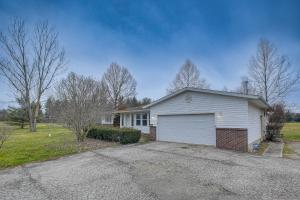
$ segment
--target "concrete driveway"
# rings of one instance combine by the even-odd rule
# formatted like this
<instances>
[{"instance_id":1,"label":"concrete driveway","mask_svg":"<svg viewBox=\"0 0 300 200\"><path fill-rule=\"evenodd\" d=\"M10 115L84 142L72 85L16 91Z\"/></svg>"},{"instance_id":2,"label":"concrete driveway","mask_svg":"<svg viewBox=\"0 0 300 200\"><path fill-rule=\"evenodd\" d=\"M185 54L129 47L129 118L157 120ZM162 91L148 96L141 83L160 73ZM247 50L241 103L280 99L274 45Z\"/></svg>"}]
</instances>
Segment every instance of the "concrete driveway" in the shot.
<instances>
[{"instance_id":1,"label":"concrete driveway","mask_svg":"<svg viewBox=\"0 0 300 200\"><path fill-rule=\"evenodd\" d=\"M291 158L296 159L300 159L300 142L289 142L287 143L290 148L292 148L292 149L295 153L291 155L288 156Z\"/></svg>"},{"instance_id":2,"label":"concrete driveway","mask_svg":"<svg viewBox=\"0 0 300 200\"><path fill-rule=\"evenodd\" d=\"M300 161L280 158L267 158L255 156L244 153L237 153L219 150L212 147L170 143L155 142L142 145L138 145L109 148L75 155L47 162L32 164L7 170L0 171L0 199L126 199L130 200L139 199L232 199L300 199Z\"/></svg>"}]
</instances>

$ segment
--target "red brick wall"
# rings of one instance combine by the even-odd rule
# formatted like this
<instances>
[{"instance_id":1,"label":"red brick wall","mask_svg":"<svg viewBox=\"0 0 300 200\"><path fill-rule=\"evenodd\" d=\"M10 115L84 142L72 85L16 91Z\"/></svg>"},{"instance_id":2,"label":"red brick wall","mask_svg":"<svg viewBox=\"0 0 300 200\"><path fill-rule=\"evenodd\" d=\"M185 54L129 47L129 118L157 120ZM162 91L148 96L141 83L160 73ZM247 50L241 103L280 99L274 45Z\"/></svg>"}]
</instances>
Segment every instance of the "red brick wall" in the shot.
<instances>
[{"instance_id":1,"label":"red brick wall","mask_svg":"<svg viewBox=\"0 0 300 200\"><path fill-rule=\"evenodd\" d=\"M150 126L150 140L155 141L156 141L156 127L154 126Z\"/></svg>"},{"instance_id":2,"label":"red brick wall","mask_svg":"<svg viewBox=\"0 0 300 200\"><path fill-rule=\"evenodd\" d=\"M216 146L219 148L223 149L227 149L245 152L249 151L248 150L248 142L247 129L231 128L217 128L216 131Z\"/></svg>"}]
</instances>

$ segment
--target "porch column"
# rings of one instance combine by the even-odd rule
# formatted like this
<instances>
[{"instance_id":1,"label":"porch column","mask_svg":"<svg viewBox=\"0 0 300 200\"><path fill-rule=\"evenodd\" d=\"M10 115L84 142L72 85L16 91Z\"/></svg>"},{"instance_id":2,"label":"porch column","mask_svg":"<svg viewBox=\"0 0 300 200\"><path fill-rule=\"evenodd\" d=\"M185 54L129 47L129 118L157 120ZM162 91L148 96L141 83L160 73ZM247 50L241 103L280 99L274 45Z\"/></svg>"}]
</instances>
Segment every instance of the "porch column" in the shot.
<instances>
[{"instance_id":1,"label":"porch column","mask_svg":"<svg viewBox=\"0 0 300 200\"><path fill-rule=\"evenodd\" d=\"M120 113L120 127L123 127L124 122L123 115L124 114Z\"/></svg>"}]
</instances>

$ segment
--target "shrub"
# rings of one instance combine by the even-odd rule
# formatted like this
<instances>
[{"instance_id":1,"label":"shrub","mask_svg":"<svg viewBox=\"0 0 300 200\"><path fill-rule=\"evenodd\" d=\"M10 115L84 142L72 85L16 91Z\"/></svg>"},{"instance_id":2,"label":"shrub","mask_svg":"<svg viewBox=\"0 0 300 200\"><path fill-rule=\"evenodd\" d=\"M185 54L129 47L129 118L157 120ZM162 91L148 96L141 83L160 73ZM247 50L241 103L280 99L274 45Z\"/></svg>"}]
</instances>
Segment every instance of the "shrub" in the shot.
<instances>
[{"instance_id":1,"label":"shrub","mask_svg":"<svg viewBox=\"0 0 300 200\"><path fill-rule=\"evenodd\" d=\"M100 138L99 138L100 140L102 136L102 140L117 142L119 142L120 139L119 138L120 134L118 130L115 128L98 128L99 134L100 132Z\"/></svg>"},{"instance_id":2,"label":"shrub","mask_svg":"<svg viewBox=\"0 0 300 200\"><path fill-rule=\"evenodd\" d=\"M87 135L88 138L92 138L102 140L108 141L119 142L122 144L125 144L134 143L138 142L141 136L141 132L139 130L128 128L122 128L102 127L97 127L90 130Z\"/></svg>"},{"instance_id":3,"label":"shrub","mask_svg":"<svg viewBox=\"0 0 300 200\"><path fill-rule=\"evenodd\" d=\"M137 143L140 139L141 135L141 131L134 129L121 129L120 142L122 144Z\"/></svg>"},{"instance_id":4,"label":"shrub","mask_svg":"<svg viewBox=\"0 0 300 200\"><path fill-rule=\"evenodd\" d=\"M266 139L269 140L276 140L280 137L280 133L284 125L285 119L284 105L282 104L274 104L271 110L270 109L269 121L267 127L267 132Z\"/></svg>"},{"instance_id":5,"label":"shrub","mask_svg":"<svg viewBox=\"0 0 300 200\"><path fill-rule=\"evenodd\" d=\"M99 129L93 128L89 130L87 136L89 138L98 139L102 140L103 138L102 134L97 130Z\"/></svg>"}]
</instances>

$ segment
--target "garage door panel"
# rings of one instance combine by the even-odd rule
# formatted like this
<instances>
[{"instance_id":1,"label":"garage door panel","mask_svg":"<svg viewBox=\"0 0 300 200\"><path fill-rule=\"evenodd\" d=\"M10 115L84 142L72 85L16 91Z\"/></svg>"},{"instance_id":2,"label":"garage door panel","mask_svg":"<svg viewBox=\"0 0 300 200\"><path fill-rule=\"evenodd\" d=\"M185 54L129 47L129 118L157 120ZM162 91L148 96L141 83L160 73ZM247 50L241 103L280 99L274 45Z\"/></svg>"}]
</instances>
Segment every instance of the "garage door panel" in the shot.
<instances>
[{"instance_id":1,"label":"garage door panel","mask_svg":"<svg viewBox=\"0 0 300 200\"><path fill-rule=\"evenodd\" d=\"M213 113L208 115L178 115L158 116L158 140L162 141L179 142L185 143L200 144L215 145L216 142L214 117Z\"/></svg>"}]
</instances>

